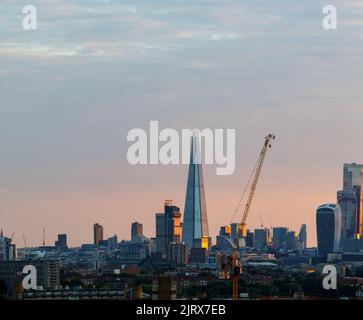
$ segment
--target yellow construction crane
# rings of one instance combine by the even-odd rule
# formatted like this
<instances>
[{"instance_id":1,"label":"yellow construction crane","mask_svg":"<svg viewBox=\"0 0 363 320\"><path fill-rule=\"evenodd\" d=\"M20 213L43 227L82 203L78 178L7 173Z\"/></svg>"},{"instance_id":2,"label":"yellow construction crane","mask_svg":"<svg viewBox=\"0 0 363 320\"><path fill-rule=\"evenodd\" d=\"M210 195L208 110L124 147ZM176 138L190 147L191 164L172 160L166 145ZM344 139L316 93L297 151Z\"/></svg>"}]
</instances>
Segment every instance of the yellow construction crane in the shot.
<instances>
[{"instance_id":1,"label":"yellow construction crane","mask_svg":"<svg viewBox=\"0 0 363 320\"><path fill-rule=\"evenodd\" d=\"M271 148L271 142L276 139L274 134L270 134L265 137L265 140L257 162L253 171L252 172L249 182L253 175L253 179L249 193L244 210L241 221L240 225L241 229L241 234L244 238L246 235L246 222L251 206L261 172L268 149ZM242 202L242 199L246 190L247 190L248 185L243 193L239 203L236 209L235 213L237 212Z\"/></svg>"},{"instance_id":2,"label":"yellow construction crane","mask_svg":"<svg viewBox=\"0 0 363 320\"><path fill-rule=\"evenodd\" d=\"M246 222L252 202L257 186L259 178L260 177L264 161L268 150L271 146L272 141L276 139L274 134L270 134L265 137L265 140L257 162L252 172L246 187L243 192L237 207L235 211L234 216L237 212L242 202L242 201L253 176L253 178L250 190L241 221L240 226L240 236L245 237L247 232L246 227ZM238 278L242 268L238 263L237 258L236 250L233 250L232 254L229 257L229 264L232 269L232 275L233 300L238 300Z\"/></svg>"},{"instance_id":3,"label":"yellow construction crane","mask_svg":"<svg viewBox=\"0 0 363 320\"><path fill-rule=\"evenodd\" d=\"M233 251L231 255L230 257L229 255L231 269L232 273L232 296L233 300L238 300L238 278L241 271L241 268L237 260L237 255L235 251Z\"/></svg>"},{"instance_id":4,"label":"yellow construction crane","mask_svg":"<svg viewBox=\"0 0 363 320\"><path fill-rule=\"evenodd\" d=\"M226 278L232 279L232 284L233 292L232 294L233 300L238 300L238 278L241 271L241 268L239 262L237 258L237 253L234 249L231 254L227 256L225 262L221 263L221 278L226 279L228 279Z\"/></svg>"}]
</instances>

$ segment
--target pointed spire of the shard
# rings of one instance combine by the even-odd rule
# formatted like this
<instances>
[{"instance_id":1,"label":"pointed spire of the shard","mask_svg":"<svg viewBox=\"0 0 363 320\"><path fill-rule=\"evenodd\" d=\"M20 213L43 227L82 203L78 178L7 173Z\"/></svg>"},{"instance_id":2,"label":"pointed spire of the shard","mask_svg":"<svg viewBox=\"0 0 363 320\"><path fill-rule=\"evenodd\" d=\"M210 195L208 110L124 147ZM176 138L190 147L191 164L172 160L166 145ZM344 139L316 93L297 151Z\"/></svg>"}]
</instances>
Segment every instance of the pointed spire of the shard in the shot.
<instances>
[{"instance_id":1,"label":"pointed spire of the shard","mask_svg":"<svg viewBox=\"0 0 363 320\"><path fill-rule=\"evenodd\" d=\"M182 233L182 241L186 243L189 249L194 248L204 248L208 249L209 234L204 186L200 148L200 138L197 132L193 132L191 139L191 150L186 195L183 226Z\"/></svg>"}]
</instances>

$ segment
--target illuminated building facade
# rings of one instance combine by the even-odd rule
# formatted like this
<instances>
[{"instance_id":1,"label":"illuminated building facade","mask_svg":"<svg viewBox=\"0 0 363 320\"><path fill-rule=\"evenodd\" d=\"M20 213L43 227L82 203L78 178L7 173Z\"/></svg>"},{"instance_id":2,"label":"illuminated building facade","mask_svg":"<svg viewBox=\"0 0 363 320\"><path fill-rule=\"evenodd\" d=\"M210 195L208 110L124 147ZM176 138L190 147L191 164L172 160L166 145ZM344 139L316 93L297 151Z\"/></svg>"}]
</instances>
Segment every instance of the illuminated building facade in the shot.
<instances>
[{"instance_id":1,"label":"illuminated building facade","mask_svg":"<svg viewBox=\"0 0 363 320\"><path fill-rule=\"evenodd\" d=\"M207 214L203 176L200 153L199 137L197 135L193 135L191 139L191 151L189 168L186 195L184 216L182 238L187 245L189 250L193 248L201 248L208 249L209 245L209 236Z\"/></svg>"}]
</instances>

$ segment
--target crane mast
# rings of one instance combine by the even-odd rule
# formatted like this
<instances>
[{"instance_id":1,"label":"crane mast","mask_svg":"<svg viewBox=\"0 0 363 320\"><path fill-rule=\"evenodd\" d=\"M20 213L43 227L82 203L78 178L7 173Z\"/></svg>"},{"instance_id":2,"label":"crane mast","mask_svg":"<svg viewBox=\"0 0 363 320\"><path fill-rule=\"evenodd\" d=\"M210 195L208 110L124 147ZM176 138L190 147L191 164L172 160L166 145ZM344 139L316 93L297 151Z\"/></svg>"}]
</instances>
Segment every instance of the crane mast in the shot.
<instances>
[{"instance_id":1,"label":"crane mast","mask_svg":"<svg viewBox=\"0 0 363 320\"><path fill-rule=\"evenodd\" d=\"M257 186L259 178L260 177L263 165L268 149L271 148L271 142L275 139L275 135L274 134L270 134L265 137L265 141L259 156L257 164L255 171L255 174L252 182L251 187L245 207L241 221L242 235L245 236L246 234L246 222L252 202Z\"/></svg>"},{"instance_id":2,"label":"crane mast","mask_svg":"<svg viewBox=\"0 0 363 320\"><path fill-rule=\"evenodd\" d=\"M250 178L251 180L253 175L253 178L250 190L241 221L240 226L240 232L239 236L246 237L246 222L248 215L261 173L263 165L268 149L271 148L271 143L275 138L275 134L270 134L265 137L265 140L257 162L255 167L251 174ZM242 266L237 260L237 253L235 248L229 256L228 266L231 268L231 273L230 278L232 278L232 284L233 292L232 296L233 300L238 300L238 280L240 272L242 272ZM242 194L240 201L235 212L235 214L238 210L244 195L244 194L248 187L250 180Z\"/></svg>"}]
</instances>

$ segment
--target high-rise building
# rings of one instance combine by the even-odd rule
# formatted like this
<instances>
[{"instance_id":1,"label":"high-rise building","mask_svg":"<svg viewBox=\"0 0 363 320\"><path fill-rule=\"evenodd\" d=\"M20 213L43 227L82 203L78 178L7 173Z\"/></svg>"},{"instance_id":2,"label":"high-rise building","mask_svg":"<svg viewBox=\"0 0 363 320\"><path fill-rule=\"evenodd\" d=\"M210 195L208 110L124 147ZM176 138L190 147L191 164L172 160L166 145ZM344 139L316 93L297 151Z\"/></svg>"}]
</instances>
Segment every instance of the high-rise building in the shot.
<instances>
[{"instance_id":1,"label":"high-rise building","mask_svg":"<svg viewBox=\"0 0 363 320\"><path fill-rule=\"evenodd\" d=\"M156 252L163 253L161 254L166 255L170 252L169 247L170 243L179 244L181 241L181 216L180 209L172 204L172 200L166 200L164 204L164 213L158 213L155 215L156 221Z\"/></svg>"},{"instance_id":2,"label":"high-rise building","mask_svg":"<svg viewBox=\"0 0 363 320\"><path fill-rule=\"evenodd\" d=\"M165 217L166 237L167 245L172 242L175 243L180 243L181 239L181 217L180 208L173 206L172 201L173 200L166 200L165 203L164 207L165 211Z\"/></svg>"},{"instance_id":3,"label":"high-rise building","mask_svg":"<svg viewBox=\"0 0 363 320\"><path fill-rule=\"evenodd\" d=\"M142 236L143 234L143 225L141 223L137 222L133 222L131 226L131 239L132 239L136 236Z\"/></svg>"},{"instance_id":4,"label":"high-rise building","mask_svg":"<svg viewBox=\"0 0 363 320\"><path fill-rule=\"evenodd\" d=\"M166 240L166 227L165 214L163 213L156 213L155 216L156 240L155 238L155 252L157 253L161 253L162 255L166 255L167 253Z\"/></svg>"},{"instance_id":5,"label":"high-rise building","mask_svg":"<svg viewBox=\"0 0 363 320\"><path fill-rule=\"evenodd\" d=\"M186 195L184 216L182 238L187 245L189 250L192 248L203 248L208 249L210 239L209 236L207 214L202 168L200 150L199 136L195 134L191 138L191 150Z\"/></svg>"},{"instance_id":6,"label":"high-rise building","mask_svg":"<svg viewBox=\"0 0 363 320\"><path fill-rule=\"evenodd\" d=\"M242 236L242 224L240 223L231 223L231 237L235 239Z\"/></svg>"},{"instance_id":7,"label":"high-rise building","mask_svg":"<svg viewBox=\"0 0 363 320\"><path fill-rule=\"evenodd\" d=\"M249 230L247 230L246 237L246 247L251 247L251 248L255 246L255 237L253 232Z\"/></svg>"},{"instance_id":8,"label":"high-rise building","mask_svg":"<svg viewBox=\"0 0 363 320\"><path fill-rule=\"evenodd\" d=\"M267 228L263 229L256 229L254 230L255 238L255 247L259 249L263 249L267 247L268 243L269 235L269 229Z\"/></svg>"},{"instance_id":9,"label":"high-rise building","mask_svg":"<svg viewBox=\"0 0 363 320\"><path fill-rule=\"evenodd\" d=\"M363 221L363 194L362 190L363 180L363 165L354 163L350 164L344 164L343 173L343 190L337 191L337 201L341 209L342 215L342 222L341 231L343 246L347 239L351 239L357 237L362 237L363 233L362 231Z\"/></svg>"},{"instance_id":10,"label":"high-rise building","mask_svg":"<svg viewBox=\"0 0 363 320\"><path fill-rule=\"evenodd\" d=\"M101 224L95 223L93 227L94 245L99 245L100 242L103 241L103 228Z\"/></svg>"},{"instance_id":11,"label":"high-rise building","mask_svg":"<svg viewBox=\"0 0 363 320\"><path fill-rule=\"evenodd\" d=\"M326 204L321 206L317 209L316 218L317 234L318 250L318 254L323 256L328 253L339 252L341 249L340 241L341 235L341 210L339 205L333 204Z\"/></svg>"},{"instance_id":12,"label":"high-rise building","mask_svg":"<svg viewBox=\"0 0 363 320\"><path fill-rule=\"evenodd\" d=\"M277 250L285 250L286 248L286 244L287 238L288 228L284 227L274 227L273 230L273 248Z\"/></svg>"},{"instance_id":13,"label":"high-rise building","mask_svg":"<svg viewBox=\"0 0 363 320\"><path fill-rule=\"evenodd\" d=\"M301 249L301 245L299 241L298 240L298 236L297 232L293 231L289 231L287 234L286 241L286 246L287 250L297 250Z\"/></svg>"},{"instance_id":14,"label":"high-rise building","mask_svg":"<svg viewBox=\"0 0 363 320\"><path fill-rule=\"evenodd\" d=\"M108 246L107 247L109 251L113 251L117 249L118 247L118 239L117 235L113 235L115 236L108 238L107 242Z\"/></svg>"},{"instance_id":15,"label":"high-rise building","mask_svg":"<svg viewBox=\"0 0 363 320\"><path fill-rule=\"evenodd\" d=\"M337 192L337 201L341 208L342 212L342 239L344 242L348 239L353 238L356 231L356 225L357 205L356 192L352 189L347 189L345 190L341 190Z\"/></svg>"},{"instance_id":16,"label":"high-rise building","mask_svg":"<svg viewBox=\"0 0 363 320\"><path fill-rule=\"evenodd\" d=\"M301 249L305 250L307 246L307 231L306 224L302 224L300 229L298 237L298 241L299 241L301 245Z\"/></svg>"},{"instance_id":17,"label":"high-rise building","mask_svg":"<svg viewBox=\"0 0 363 320\"><path fill-rule=\"evenodd\" d=\"M68 249L67 242L67 234L58 234L58 239L59 240L55 241L55 245L56 249L63 251Z\"/></svg>"},{"instance_id":18,"label":"high-rise building","mask_svg":"<svg viewBox=\"0 0 363 320\"><path fill-rule=\"evenodd\" d=\"M3 234L1 231L0 240L0 261L8 261L13 260L16 258L15 249L15 245L13 245L11 239L3 236Z\"/></svg>"},{"instance_id":19,"label":"high-rise building","mask_svg":"<svg viewBox=\"0 0 363 320\"><path fill-rule=\"evenodd\" d=\"M231 227L229 226L221 226L220 228L219 235L221 236L225 236L230 237L231 235Z\"/></svg>"}]
</instances>

